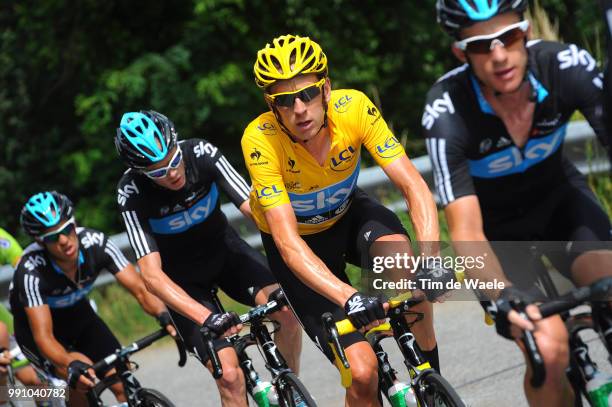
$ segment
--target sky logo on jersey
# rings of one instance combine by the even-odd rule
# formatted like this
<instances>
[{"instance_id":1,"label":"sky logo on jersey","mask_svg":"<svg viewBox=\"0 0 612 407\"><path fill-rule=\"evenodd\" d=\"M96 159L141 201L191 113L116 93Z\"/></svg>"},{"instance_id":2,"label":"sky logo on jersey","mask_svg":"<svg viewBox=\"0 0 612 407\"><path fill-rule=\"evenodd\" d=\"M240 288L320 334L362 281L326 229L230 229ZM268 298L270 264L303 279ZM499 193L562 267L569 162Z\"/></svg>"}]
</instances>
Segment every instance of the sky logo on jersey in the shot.
<instances>
[{"instance_id":1,"label":"sky logo on jersey","mask_svg":"<svg viewBox=\"0 0 612 407\"><path fill-rule=\"evenodd\" d=\"M271 186L266 186L259 188L255 189L258 200L262 207L267 207L273 205L281 199L282 193L285 192L276 185Z\"/></svg>"},{"instance_id":2,"label":"sky logo on jersey","mask_svg":"<svg viewBox=\"0 0 612 407\"><path fill-rule=\"evenodd\" d=\"M565 125L547 136L535 139L529 140L521 152L516 146L512 146L501 151L497 152L478 160L469 160L470 173L475 177L488 178L494 178L524 172L529 168L541 162L558 150L562 143L566 132L567 125Z\"/></svg>"},{"instance_id":3,"label":"sky logo on jersey","mask_svg":"<svg viewBox=\"0 0 612 407\"><path fill-rule=\"evenodd\" d=\"M307 217L314 217L320 215L328 219L332 217L327 215L343 205L350 197L356 185L359 172L359 165L357 165L351 175L339 182L317 191L306 193L289 193L290 201L299 223L308 223L303 220Z\"/></svg>"},{"instance_id":4,"label":"sky logo on jersey","mask_svg":"<svg viewBox=\"0 0 612 407\"><path fill-rule=\"evenodd\" d=\"M207 219L209 215L213 212L216 206L218 198L218 191L215 183L213 183L208 194L203 197L191 207L180 212L158 219L148 219L154 233L165 234L174 234L183 232L200 223Z\"/></svg>"},{"instance_id":5,"label":"sky logo on jersey","mask_svg":"<svg viewBox=\"0 0 612 407\"><path fill-rule=\"evenodd\" d=\"M331 169L334 171L344 171L350 168L353 157L354 159L355 149L349 145L346 149L342 150L337 156L331 158Z\"/></svg>"},{"instance_id":6,"label":"sky logo on jersey","mask_svg":"<svg viewBox=\"0 0 612 407\"><path fill-rule=\"evenodd\" d=\"M86 297L86 296L93 288L93 283L92 283L82 288L74 291L68 294L59 296L47 296L47 303L50 308L63 308L71 306Z\"/></svg>"},{"instance_id":7,"label":"sky logo on jersey","mask_svg":"<svg viewBox=\"0 0 612 407\"><path fill-rule=\"evenodd\" d=\"M448 92L444 92L441 98L434 100L430 106L430 104L426 104L421 123L427 130L431 130L437 119L444 113L455 114L455 109L449 94Z\"/></svg>"},{"instance_id":8,"label":"sky logo on jersey","mask_svg":"<svg viewBox=\"0 0 612 407\"><path fill-rule=\"evenodd\" d=\"M572 67L580 65L585 66L587 71L590 72L595 68L597 64L595 60L586 50L578 48L575 44L569 44L569 49L562 51L557 54L557 58L560 63L559 68L560 70L564 70Z\"/></svg>"},{"instance_id":9,"label":"sky logo on jersey","mask_svg":"<svg viewBox=\"0 0 612 407\"><path fill-rule=\"evenodd\" d=\"M395 156L401 153L402 151L401 145L396 137L392 135L387 137L384 143L376 146L376 154L382 158L390 158Z\"/></svg>"},{"instance_id":10,"label":"sky logo on jersey","mask_svg":"<svg viewBox=\"0 0 612 407\"><path fill-rule=\"evenodd\" d=\"M339 113L342 113L347 112L352 100L352 97L348 95L347 95L340 97L334 104L334 110Z\"/></svg>"}]
</instances>

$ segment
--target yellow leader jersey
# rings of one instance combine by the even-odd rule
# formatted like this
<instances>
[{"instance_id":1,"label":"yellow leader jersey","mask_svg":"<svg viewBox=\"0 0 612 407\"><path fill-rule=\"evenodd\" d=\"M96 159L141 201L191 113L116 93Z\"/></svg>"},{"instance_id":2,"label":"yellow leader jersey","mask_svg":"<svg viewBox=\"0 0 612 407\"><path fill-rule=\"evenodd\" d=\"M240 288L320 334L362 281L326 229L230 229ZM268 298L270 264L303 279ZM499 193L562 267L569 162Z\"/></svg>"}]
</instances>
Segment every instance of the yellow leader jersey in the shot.
<instances>
[{"instance_id":1,"label":"yellow leader jersey","mask_svg":"<svg viewBox=\"0 0 612 407\"><path fill-rule=\"evenodd\" d=\"M322 167L307 150L283 132L272 112L262 114L248 125L242 139L242 151L252 182L250 204L255 221L260 230L270 234L264 215L264 211L290 202L297 219L300 235L312 234L328 229L348 210L356 186L360 167L360 154L362 143L382 168L405 154L402 146L391 132L378 110L365 94L355 89L342 90L333 90L328 108L328 123L331 139L331 147Z\"/></svg>"}]
</instances>

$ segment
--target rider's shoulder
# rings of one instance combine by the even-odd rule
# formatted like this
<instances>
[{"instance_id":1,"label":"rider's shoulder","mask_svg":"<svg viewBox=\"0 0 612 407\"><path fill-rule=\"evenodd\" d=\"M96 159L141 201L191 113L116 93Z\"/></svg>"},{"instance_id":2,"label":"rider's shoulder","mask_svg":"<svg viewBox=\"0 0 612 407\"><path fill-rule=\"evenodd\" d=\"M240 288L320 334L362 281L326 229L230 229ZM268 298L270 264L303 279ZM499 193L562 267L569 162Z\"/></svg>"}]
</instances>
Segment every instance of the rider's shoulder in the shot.
<instances>
[{"instance_id":1,"label":"rider's shoulder","mask_svg":"<svg viewBox=\"0 0 612 407\"><path fill-rule=\"evenodd\" d=\"M103 247L107 239L106 234L103 232L92 228L79 226L77 229L77 234L81 247L87 250L93 247Z\"/></svg>"},{"instance_id":2,"label":"rider's shoulder","mask_svg":"<svg viewBox=\"0 0 612 407\"><path fill-rule=\"evenodd\" d=\"M596 67L596 60L590 55L588 51L577 45L572 43L563 43L555 41L549 41L536 39L528 42L527 45L530 59L538 65L538 68L554 72L554 71L561 72L577 67L583 67L590 71Z\"/></svg>"},{"instance_id":3,"label":"rider's shoulder","mask_svg":"<svg viewBox=\"0 0 612 407\"><path fill-rule=\"evenodd\" d=\"M207 140L203 138L193 138L178 142L184 154L193 157L197 160L202 160L215 159L221 155L219 148L212 143Z\"/></svg>"},{"instance_id":4,"label":"rider's shoulder","mask_svg":"<svg viewBox=\"0 0 612 407\"><path fill-rule=\"evenodd\" d=\"M132 169L127 169L117 184L117 201L120 206L124 207L129 203L133 203L138 200L146 186L146 181L143 175L136 170Z\"/></svg>"},{"instance_id":5,"label":"rider's shoulder","mask_svg":"<svg viewBox=\"0 0 612 407\"><path fill-rule=\"evenodd\" d=\"M16 270L16 274L21 274L25 273L30 274L37 274L48 265L48 258L45 250L43 246L37 242L33 242L25 248L24 252L17 265Z\"/></svg>"},{"instance_id":6,"label":"rider's shoulder","mask_svg":"<svg viewBox=\"0 0 612 407\"><path fill-rule=\"evenodd\" d=\"M254 143L271 142L283 133L272 111L263 113L249 123L245 129L242 138L243 145L246 143Z\"/></svg>"}]
</instances>

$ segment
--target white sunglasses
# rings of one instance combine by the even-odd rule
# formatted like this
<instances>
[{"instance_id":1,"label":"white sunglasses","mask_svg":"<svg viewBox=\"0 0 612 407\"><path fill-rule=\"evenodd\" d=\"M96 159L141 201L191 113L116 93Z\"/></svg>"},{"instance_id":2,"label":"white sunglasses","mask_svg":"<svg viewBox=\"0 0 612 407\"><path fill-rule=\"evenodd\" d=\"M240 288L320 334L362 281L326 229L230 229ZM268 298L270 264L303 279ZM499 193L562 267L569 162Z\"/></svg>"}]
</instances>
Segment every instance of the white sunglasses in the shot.
<instances>
[{"instance_id":1,"label":"white sunglasses","mask_svg":"<svg viewBox=\"0 0 612 407\"><path fill-rule=\"evenodd\" d=\"M467 51L472 53L485 54L493 50L496 45L500 45L504 47L510 46L520 39L524 39L529 26L529 20L523 20L523 21L510 25L499 31L493 34L473 36L454 43L454 46L463 51Z\"/></svg>"}]
</instances>

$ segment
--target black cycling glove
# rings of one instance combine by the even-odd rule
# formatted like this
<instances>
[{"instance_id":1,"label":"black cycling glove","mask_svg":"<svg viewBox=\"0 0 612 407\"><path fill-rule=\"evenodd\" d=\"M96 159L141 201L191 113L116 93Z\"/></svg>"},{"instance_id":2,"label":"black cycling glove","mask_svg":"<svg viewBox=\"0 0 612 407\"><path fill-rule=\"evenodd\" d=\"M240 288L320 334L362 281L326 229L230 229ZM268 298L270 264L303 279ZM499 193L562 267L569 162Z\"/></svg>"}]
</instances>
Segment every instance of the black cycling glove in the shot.
<instances>
[{"instance_id":1,"label":"black cycling glove","mask_svg":"<svg viewBox=\"0 0 612 407\"><path fill-rule=\"evenodd\" d=\"M160 327L165 328L169 325L173 325L172 319L169 313L170 312L165 311L161 313L156 318L160 326Z\"/></svg>"},{"instance_id":2,"label":"black cycling glove","mask_svg":"<svg viewBox=\"0 0 612 407\"><path fill-rule=\"evenodd\" d=\"M69 363L67 371L68 371L67 380L68 384L71 388L75 389L81 375L85 375L89 379L93 381L93 379L87 372L92 366L80 360L76 359Z\"/></svg>"},{"instance_id":3,"label":"black cycling glove","mask_svg":"<svg viewBox=\"0 0 612 407\"><path fill-rule=\"evenodd\" d=\"M348 318L357 329L359 329L375 321L385 319L386 317L382 302L378 297L370 297L358 292L356 292L348 299L344 306L344 310Z\"/></svg>"},{"instance_id":4,"label":"black cycling glove","mask_svg":"<svg viewBox=\"0 0 612 407\"><path fill-rule=\"evenodd\" d=\"M432 268L422 268L415 274L415 279L420 281L417 287L425 293L426 297L429 301L433 301L453 288L448 288L448 281L456 281L454 270L441 267L436 267ZM439 286L438 282L442 284L442 288L430 288L432 287ZM436 284L432 284L432 282L436 282Z\"/></svg>"},{"instance_id":5,"label":"black cycling glove","mask_svg":"<svg viewBox=\"0 0 612 407\"><path fill-rule=\"evenodd\" d=\"M224 313L218 313L212 314L203 322L202 328L206 328L212 333L213 339L222 336L228 329L241 323L241 322L238 316L235 312L228 312Z\"/></svg>"},{"instance_id":6,"label":"black cycling glove","mask_svg":"<svg viewBox=\"0 0 612 407\"><path fill-rule=\"evenodd\" d=\"M513 309L521 312L526 306L535 302L535 299L531 295L512 286L503 289L495 302L496 310L489 310L490 315L493 317L498 334L508 339L512 340L516 339L511 335L510 328L511 324L508 318L508 313Z\"/></svg>"}]
</instances>

